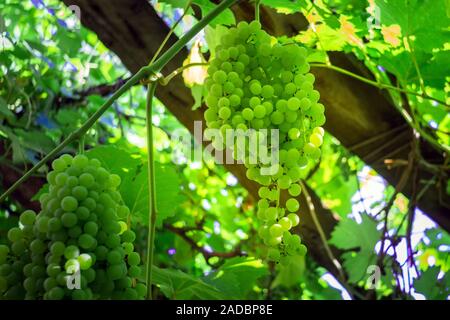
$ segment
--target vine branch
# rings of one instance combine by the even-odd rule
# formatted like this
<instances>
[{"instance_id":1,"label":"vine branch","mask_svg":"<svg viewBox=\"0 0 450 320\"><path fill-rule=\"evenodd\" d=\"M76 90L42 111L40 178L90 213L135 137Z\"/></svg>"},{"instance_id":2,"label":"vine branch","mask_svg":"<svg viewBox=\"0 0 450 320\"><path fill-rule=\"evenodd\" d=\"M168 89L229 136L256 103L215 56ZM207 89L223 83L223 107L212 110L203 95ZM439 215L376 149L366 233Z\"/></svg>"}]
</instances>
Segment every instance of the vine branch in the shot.
<instances>
[{"instance_id":1,"label":"vine branch","mask_svg":"<svg viewBox=\"0 0 450 320\"><path fill-rule=\"evenodd\" d=\"M217 16L223 11L239 0L224 0L212 10L201 20L196 24L175 43L157 59L152 63L143 67L115 92L80 128L73 132L62 142L44 157L35 165L29 170L8 189L0 197L0 202L4 201L7 197L32 175L36 172L49 161L51 160L68 145L76 140L86 133L112 104L125 92L141 80L152 74L158 74L167 63L172 60L179 51L184 48L186 44Z\"/></svg>"}]
</instances>

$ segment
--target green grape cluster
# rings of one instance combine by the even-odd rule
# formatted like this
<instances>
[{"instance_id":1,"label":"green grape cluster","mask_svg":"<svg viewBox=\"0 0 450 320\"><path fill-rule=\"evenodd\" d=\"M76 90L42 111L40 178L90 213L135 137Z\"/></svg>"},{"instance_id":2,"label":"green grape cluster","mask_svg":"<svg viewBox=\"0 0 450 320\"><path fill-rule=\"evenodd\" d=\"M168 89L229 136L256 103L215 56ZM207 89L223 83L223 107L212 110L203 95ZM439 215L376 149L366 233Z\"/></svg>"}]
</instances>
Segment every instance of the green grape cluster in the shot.
<instances>
[{"instance_id":1,"label":"green grape cluster","mask_svg":"<svg viewBox=\"0 0 450 320\"><path fill-rule=\"evenodd\" d=\"M66 154L53 161L52 166L53 170L47 176L49 187L48 192L40 195L41 212L37 214L29 209L21 214L19 226L11 228L8 233L9 245L0 245L0 299L47 299L51 300L70 299L143 299L148 288L137 280L142 271L140 255L134 250L135 233L127 227L126 220L130 212L123 202L117 188L121 182L120 176L107 172L98 159L89 159L83 155L73 156Z\"/></svg>"},{"instance_id":2,"label":"green grape cluster","mask_svg":"<svg viewBox=\"0 0 450 320\"><path fill-rule=\"evenodd\" d=\"M321 126L325 123L324 106L319 102L320 94L314 87L315 76L309 72L310 68L306 60L307 50L293 42L281 43L262 30L260 22L254 21L249 24L241 21L236 27L230 28L222 37L216 49L215 56L211 59L205 84L207 91L205 98L207 109L204 114L208 129L218 129L220 136L213 141L213 146L219 149L229 147L237 149L233 141L227 141L229 129L255 130L266 129L278 129L278 163L268 165L262 162L252 163L247 156L240 158L234 154L235 159L242 160L247 169L247 178L260 183L257 217L262 223L258 233L270 248L268 254L269 259L282 262L294 255L305 255L306 249L298 235L292 235L290 230L299 224L299 203L297 199L301 192L300 181L302 170L310 160L314 161L320 159L324 132ZM258 139L271 153L276 151L267 136L262 135ZM281 190L287 190L290 196L285 202L280 199ZM261 170L271 168L269 175ZM245 150L249 151L248 144Z\"/></svg>"}]
</instances>

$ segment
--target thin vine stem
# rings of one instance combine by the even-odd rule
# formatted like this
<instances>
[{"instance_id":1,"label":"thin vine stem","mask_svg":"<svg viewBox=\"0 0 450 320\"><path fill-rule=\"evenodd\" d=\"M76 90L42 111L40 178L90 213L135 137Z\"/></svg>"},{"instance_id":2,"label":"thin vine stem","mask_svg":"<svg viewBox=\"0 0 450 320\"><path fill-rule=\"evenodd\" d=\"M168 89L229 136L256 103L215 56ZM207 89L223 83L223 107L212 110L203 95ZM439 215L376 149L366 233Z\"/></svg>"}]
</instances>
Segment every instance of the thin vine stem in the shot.
<instances>
[{"instance_id":1,"label":"thin vine stem","mask_svg":"<svg viewBox=\"0 0 450 320\"><path fill-rule=\"evenodd\" d=\"M159 83L164 86L168 84L173 78L180 74L185 70L192 67L201 66L205 66L209 65L208 63L198 62L196 63L191 63L180 67L173 71L165 77L160 78Z\"/></svg>"},{"instance_id":2,"label":"thin vine stem","mask_svg":"<svg viewBox=\"0 0 450 320\"><path fill-rule=\"evenodd\" d=\"M169 33L166 36L154 55L150 62L151 65L156 59L159 55L167 43L173 33L174 33L175 29L185 16L188 10L192 3L192 0L189 0L184 9L183 12L182 16L176 21L170 29Z\"/></svg>"},{"instance_id":3,"label":"thin vine stem","mask_svg":"<svg viewBox=\"0 0 450 320\"><path fill-rule=\"evenodd\" d=\"M310 66L313 67L325 68L333 70L351 77L376 87L380 89L385 89L392 90L403 93L408 94L414 95L419 97L437 102L445 107L450 109L450 104L449 104L442 100L431 97L425 94L400 88L387 84L380 83L366 78L351 72L345 69L332 65L320 63L310 63Z\"/></svg>"},{"instance_id":4,"label":"thin vine stem","mask_svg":"<svg viewBox=\"0 0 450 320\"><path fill-rule=\"evenodd\" d=\"M153 142L153 135L152 112L154 94L158 83L154 81L148 84L146 106L146 131L147 135L148 171L147 177L149 193L148 201L149 211L149 224L147 240L147 261L146 280L148 292L147 299L152 300L152 270L154 254L154 247L156 227L155 229L157 215L156 194L155 174Z\"/></svg>"},{"instance_id":5,"label":"thin vine stem","mask_svg":"<svg viewBox=\"0 0 450 320\"><path fill-rule=\"evenodd\" d=\"M260 22L260 2L262 1L258 0L255 0L255 20L259 22Z\"/></svg>"},{"instance_id":6,"label":"thin vine stem","mask_svg":"<svg viewBox=\"0 0 450 320\"><path fill-rule=\"evenodd\" d=\"M407 94L415 95L424 99L427 99L435 101L443 105L445 109L449 108L450 111L450 105L443 101L438 99L432 98L425 94L399 88L394 86L373 81L344 69L332 65L317 63L311 63L309 66L314 67L330 69L356 79L365 83L381 89L391 90ZM430 135L426 132L419 126L415 124L414 120L408 112L403 108L394 103L395 108L398 110L408 124L415 130L426 140L438 150L443 151L450 155L450 147L439 143Z\"/></svg>"},{"instance_id":7,"label":"thin vine stem","mask_svg":"<svg viewBox=\"0 0 450 320\"><path fill-rule=\"evenodd\" d=\"M316 227L327 254L332 263L333 263L338 271L341 280L345 280L345 276L342 267L339 262L335 257L330 248L324 231L318 219L315 209L314 205L305 185L301 180L300 183L305 196L310 213L314 223Z\"/></svg>"},{"instance_id":8,"label":"thin vine stem","mask_svg":"<svg viewBox=\"0 0 450 320\"><path fill-rule=\"evenodd\" d=\"M84 154L85 144L85 136L84 134L81 138L80 136L79 145L79 152L80 154Z\"/></svg>"},{"instance_id":9,"label":"thin vine stem","mask_svg":"<svg viewBox=\"0 0 450 320\"><path fill-rule=\"evenodd\" d=\"M6 198L32 175L53 158L67 146L84 135L121 95L127 91L141 80L153 74L158 74L165 65L174 58L177 53L184 48L186 44L217 16L226 9L239 0L224 0L212 10L202 19L187 32L175 43L157 59L153 63L143 67L115 92L111 96L81 127L74 131L64 140L37 163L0 196L0 202L4 201Z\"/></svg>"}]
</instances>

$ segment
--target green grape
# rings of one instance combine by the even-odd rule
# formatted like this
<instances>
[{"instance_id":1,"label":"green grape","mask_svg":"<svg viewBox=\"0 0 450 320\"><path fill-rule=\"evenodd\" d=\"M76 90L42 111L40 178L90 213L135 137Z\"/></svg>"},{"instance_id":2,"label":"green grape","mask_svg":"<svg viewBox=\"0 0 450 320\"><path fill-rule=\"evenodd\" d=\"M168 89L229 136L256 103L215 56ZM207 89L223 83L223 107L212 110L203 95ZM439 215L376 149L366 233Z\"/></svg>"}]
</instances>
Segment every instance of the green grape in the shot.
<instances>
[{"instance_id":1,"label":"green grape","mask_svg":"<svg viewBox=\"0 0 450 320\"><path fill-rule=\"evenodd\" d=\"M272 113L270 118L272 123L275 125L279 125L284 122L284 114L277 110Z\"/></svg>"},{"instance_id":2,"label":"green grape","mask_svg":"<svg viewBox=\"0 0 450 320\"><path fill-rule=\"evenodd\" d=\"M290 186L288 191L291 196L296 197L300 195L301 191L301 186L298 184L291 184L291 186Z\"/></svg>"},{"instance_id":3,"label":"green grape","mask_svg":"<svg viewBox=\"0 0 450 320\"><path fill-rule=\"evenodd\" d=\"M78 244L81 248L85 249L89 249L93 248L96 244L97 242L95 238L89 234L85 234L87 233L80 235L78 239Z\"/></svg>"},{"instance_id":4,"label":"green grape","mask_svg":"<svg viewBox=\"0 0 450 320\"><path fill-rule=\"evenodd\" d=\"M265 85L262 87L261 94L264 97L262 98L268 99L272 98L275 92L273 87L270 85Z\"/></svg>"},{"instance_id":5,"label":"green grape","mask_svg":"<svg viewBox=\"0 0 450 320\"><path fill-rule=\"evenodd\" d=\"M257 81L256 81L250 84L250 90L254 95L258 95L261 94L262 89L261 84Z\"/></svg>"},{"instance_id":6,"label":"green grape","mask_svg":"<svg viewBox=\"0 0 450 320\"><path fill-rule=\"evenodd\" d=\"M92 221L87 221L89 222L86 222L83 228L83 230L85 233L90 235L94 237L97 235L98 229L98 225L96 222Z\"/></svg>"},{"instance_id":7,"label":"green grape","mask_svg":"<svg viewBox=\"0 0 450 320\"><path fill-rule=\"evenodd\" d=\"M52 168L56 171L64 171L66 169L67 165L64 160L61 159L57 159L52 162Z\"/></svg>"},{"instance_id":8,"label":"green grape","mask_svg":"<svg viewBox=\"0 0 450 320\"><path fill-rule=\"evenodd\" d=\"M287 175L284 175L278 179L278 187L281 189L288 189L290 186L292 182L291 178Z\"/></svg>"},{"instance_id":9,"label":"green grape","mask_svg":"<svg viewBox=\"0 0 450 320\"><path fill-rule=\"evenodd\" d=\"M21 240L23 237L23 233L21 229L17 227L14 227L9 230L7 234L8 239L12 242L15 242Z\"/></svg>"},{"instance_id":10,"label":"green grape","mask_svg":"<svg viewBox=\"0 0 450 320\"><path fill-rule=\"evenodd\" d=\"M85 187L81 186L75 186L72 190L71 195L77 199L75 200L81 201L85 199L88 195L88 191Z\"/></svg>"},{"instance_id":11,"label":"green grape","mask_svg":"<svg viewBox=\"0 0 450 320\"><path fill-rule=\"evenodd\" d=\"M135 241L136 237L135 233L131 230L127 230L121 235L122 241L126 242L130 242L131 243Z\"/></svg>"},{"instance_id":12,"label":"green grape","mask_svg":"<svg viewBox=\"0 0 450 320\"><path fill-rule=\"evenodd\" d=\"M76 225L78 220L77 217L77 215L71 212L67 212L62 215L61 220L62 225L67 228L70 228Z\"/></svg>"},{"instance_id":13,"label":"green grape","mask_svg":"<svg viewBox=\"0 0 450 320\"><path fill-rule=\"evenodd\" d=\"M111 250L113 251L108 252L107 257L107 261L111 264L117 264L121 262L122 261L122 257L120 253L116 250Z\"/></svg>"},{"instance_id":14,"label":"green grape","mask_svg":"<svg viewBox=\"0 0 450 320\"><path fill-rule=\"evenodd\" d=\"M112 249L115 248L120 245L120 236L116 234L110 234L107 238L105 242L106 246Z\"/></svg>"},{"instance_id":15,"label":"green grape","mask_svg":"<svg viewBox=\"0 0 450 320\"><path fill-rule=\"evenodd\" d=\"M270 207L266 209L265 214L267 220L272 221L276 220L278 215L278 212L276 208L274 207Z\"/></svg>"},{"instance_id":16,"label":"green grape","mask_svg":"<svg viewBox=\"0 0 450 320\"><path fill-rule=\"evenodd\" d=\"M294 212L298 211L299 207L299 205L298 200L294 199L295 198L291 198L286 201L286 207L290 212Z\"/></svg>"},{"instance_id":17,"label":"green grape","mask_svg":"<svg viewBox=\"0 0 450 320\"><path fill-rule=\"evenodd\" d=\"M88 173L83 173L79 178L79 184L87 188L91 188L94 185L95 181L94 176ZM101 173L102 172L99 168L98 175L99 173L99 178L104 177L105 181L106 180L107 174L106 172L106 175Z\"/></svg>"},{"instance_id":18,"label":"green grape","mask_svg":"<svg viewBox=\"0 0 450 320\"><path fill-rule=\"evenodd\" d=\"M67 196L63 198L61 202L61 207L64 211L69 212L74 211L76 210L78 206L78 202L76 198L72 196Z\"/></svg>"},{"instance_id":19,"label":"green grape","mask_svg":"<svg viewBox=\"0 0 450 320\"><path fill-rule=\"evenodd\" d=\"M223 107L219 109L219 116L221 119L226 120L230 117L231 113L231 110L227 107Z\"/></svg>"},{"instance_id":20,"label":"green grape","mask_svg":"<svg viewBox=\"0 0 450 320\"><path fill-rule=\"evenodd\" d=\"M280 237L283 233L284 229L283 229L282 225L278 224L272 224L274 225L270 226L269 231L271 236L276 238Z\"/></svg>"},{"instance_id":21,"label":"green grape","mask_svg":"<svg viewBox=\"0 0 450 320\"><path fill-rule=\"evenodd\" d=\"M87 270L92 266L93 262L91 255L85 253L78 256L77 259L81 270Z\"/></svg>"},{"instance_id":22,"label":"green grape","mask_svg":"<svg viewBox=\"0 0 450 320\"><path fill-rule=\"evenodd\" d=\"M322 135L315 133L313 133L310 137L310 141L315 147L319 147L321 146L323 142L323 138Z\"/></svg>"},{"instance_id":23,"label":"green grape","mask_svg":"<svg viewBox=\"0 0 450 320\"><path fill-rule=\"evenodd\" d=\"M250 121L253 119L254 115L254 114L253 110L249 108L244 108L242 112L242 116L245 120Z\"/></svg>"},{"instance_id":24,"label":"green grape","mask_svg":"<svg viewBox=\"0 0 450 320\"><path fill-rule=\"evenodd\" d=\"M23 225L25 226L29 225L33 225L36 219L36 213L32 210L26 210L21 214L19 219L22 224Z\"/></svg>"},{"instance_id":25,"label":"green grape","mask_svg":"<svg viewBox=\"0 0 450 320\"><path fill-rule=\"evenodd\" d=\"M98 246L97 247L95 250L95 254L96 256L98 261L101 261L105 260L109 251L108 248L102 245Z\"/></svg>"},{"instance_id":26,"label":"green grape","mask_svg":"<svg viewBox=\"0 0 450 320\"><path fill-rule=\"evenodd\" d=\"M54 287L49 291L47 296L49 300L62 300L64 297L64 290L60 287Z\"/></svg>"},{"instance_id":27,"label":"green grape","mask_svg":"<svg viewBox=\"0 0 450 320\"><path fill-rule=\"evenodd\" d=\"M73 159L72 164L74 167L83 169L84 168L89 164L89 159L84 155L76 155Z\"/></svg>"},{"instance_id":28,"label":"green grape","mask_svg":"<svg viewBox=\"0 0 450 320\"><path fill-rule=\"evenodd\" d=\"M287 218L291 221L292 227L294 227L298 225L300 221L298 215L294 213L289 213L291 214L288 214Z\"/></svg>"},{"instance_id":29,"label":"green grape","mask_svg":"<svg viewBox=\"0 0 450 320\"><path fill-rule=\"evenodd\" d=\"M272 248L268 250L268 256L269 260L278 262L280 260L281 256L280 250Z\"/></svg>"},{"instance_id":30,"label":"green grape","mask_svg":"<svg viewBox=\"0 0 450 320\"><path fill-rule=\"evenodd\" d=\"M279 220L279 225L282 227L283 231L289 230L292 226L292 224L291 220L287 217L284 217Z\"/></svg>"},{"instance_id":31,"label":"green grape","mask_svg":"<svg viewBox=\"0 0 450 320\"><path fill-rule=\"evenodd\" d=\"M36 226L39 231L40 232L44 233L47 232L48 228L48 226L49 218L45 216L39 215L38 214L36 222Z\"/></svg>"},{"instance_id":32,"label":"green grape","mask_svg":"<svg viewBox=\"0 0 450 320\"><path fill-rule=\"evenodd\" d=\"M134 252L131 252L133 253L129 254L127 260L129 265L133 266L134 265L138 265L140 262L140 257L138 253Z\"/></svg>"},{"instance_id":33,"label":"green grape","mask_svg":"<svg viewBox=\"0 0 450 320\"><path fill-rule=\"evenodd\" d=\"M74 259L78 257L80 253L79 249L77 246L71 245L69 246L67 246L64 251L64 257L67 259Z\"/></svg>"},{"instance_id":34,"label":"green grape","mask_svg":"<svg viewBox=\"0 0 450 320\"><path fill-rule=\"evenodd\" d=\"M118 264L110 265L107 269L107 274L109 279L112 280L117 280L124 277L126 275L127 271L127 269L124 263L122 263Z\"/></svg>"},{"instance_id":35,"label":"green grape","mask_svg":"<svg viewBox=\"0 0 450 320\"><path fill-rule=\"evenodd\" d=\"M34 239L30 244L30 249L33 253L37 253L40 254L44 252L46 248L46 247L43 241L39 239Z\"/></svg>"}]
</instances>

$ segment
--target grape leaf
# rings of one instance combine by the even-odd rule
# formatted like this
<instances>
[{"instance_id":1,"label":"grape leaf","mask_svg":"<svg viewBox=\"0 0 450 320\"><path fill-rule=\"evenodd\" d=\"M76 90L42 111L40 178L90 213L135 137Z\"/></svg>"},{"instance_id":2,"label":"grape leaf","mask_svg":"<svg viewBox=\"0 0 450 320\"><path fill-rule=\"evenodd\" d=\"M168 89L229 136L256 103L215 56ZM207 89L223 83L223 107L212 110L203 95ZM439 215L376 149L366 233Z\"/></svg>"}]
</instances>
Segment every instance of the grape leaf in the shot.
<instances>
[{"instance_id":1,"label":"grape leaf","mask_svg":"<svg viewBox=\"0 0 450 320\"><path fill-rule=\"evenodd\" d=\"M301 7L306 8L307 4L305 0L262 0L260 4L271 7L277 10L278 12L286 14L291 14L297 12L301 12L299 11L303 8Z\"/></svg>"},{"instance_id":2,"label":"grape leaf","mask_svg":"<svg viewBox=\"0 0 450 320\"><path fill-rule=\"evenodd\" d=\"M10 119L14 117L14 115L8 108L8 106L5 100L1 97L0 98L0 115L2 115L7 118Z\"/></svg>"},{"instance_id":3,"label":"grape leaf","mask_svg":"<svg viewBox=\"0 0 450 320\"><path fill-rule=\"evenodd\" d=\"M168 299L184 299L217 300L223 300L224 296L217 288L183 272L178 270L166 269L161 269L154 266L153 271L152 283L159 286L161 290Z\"/></svg>"},{"instance_id":4,"label":"grape leaf","mask_svg":"<svg viewBox=\"0 0 450 320\"><path fill-rule=\"evenodd\" d=\"M398 24L401 29L402 36L414 35L415 38L414 43L416 50L430 51L434 48L441 48L448 40L448 32L447 28L450 23L450 19L442 8L446 7L445 0L398 0L394 1L380 0L374 0L374 4L380 8L380 22L387 26Z\"/></svg>"},{"instance_id":5,"label":"grape leaf","mask_svg":"<svg viewBox=\"0 0 450 320\"><path fill-rule=\"evenodd\" d=\"M298 284L302 278L305 270L305 256L295 256L291 258L291 262L287 266L279 265L279 269L276 277L272 284L272 289L280 285L287 287L291 287Z\"/></svg>"},{"instance_id":6,"label":"grape leaf","mask_svg":"<svg viewBox=\"0 0 450 320\"><path fill-rule=\"evenodd\" d=\"M430 268L429 268L420 275L420 277L414 280L414 285L415 291L424 295L427 299L438 300L445 300L448 295L450 294L450 290L449 286L450 282L450 276L446 273L443 278L437 279L440 272L440 268L435 266Z\"/></svg>"},{"instance_id":7,"label":"grape leaf","mask_svg":"<svg viewBox=\"0 0 450 320\"><path fill-rule=\"evenodd\" d=\"M375 257L376 259L374 248L381 236L381 232L377 228L377 223L368 216L366 215L362 215L362 223L360 224L351 219L347 219L343 220L337 225L332 233L329 243L334 245L340 249L349 250L360 249L355 252L347 252L342 255L344 267L349 274L349 281L354 283L362 279L366 272L367 267L375 262Z\"/></svg>"},{"instance_id":8,"label":"grape leaf","mask_svg":"<svg viewBox=\"0 0 450 320\"><path fill-rule=\"evenodd\" d=\"M209 23L210 26L221 25L234 25L236 22L233 12L229 9L226 9L215 18ZM201 10L202 14L202 18L217 6L210 1L208 0L194 0L193 3L197 5L198 5Z\"/></svg>"},{"instance_id":9,"label":"grape leaf","mask_svg":"<svg viewBox=\"0 0 450 320\"><path fill-rule=\"evenodd\" d=\"M157 226L161 226L164 219L175 215L175 211L177 207L181 202L183 198L180 194L180 182L176 172L172 166L155 163L155 179L157 199L157 206L158 214L156 222ZM145 163L136 176L128 175L122 182L120 189L124 202L130 209L132 217L144 225L148 225L148 197L147 166Z\"/></svg>"},{"instance_id":10,"label":"grape leaf","mask_svg":"<svg viewBox=\"0 0 450 320\"><path fill-rule=\"evenodd\" d=\"M111 173L119 175L123 181L130 176L135 176L138 166L143 164L137 157L133 157L133 155L125 150L109 145L111 146L102 146L91 149L85 153L90 158L95 158L101 161L103 167Z\"/></svg>"},{"instance_id":11,"label":"grape leaf","mask_svg":"<svg viewBox=\"0 0 450 320\"><path fill-rule=\"evenodd\" d=\"M244 299L246 296L254 286L257 279L268 274L267 267L261 262L263 261L254 258L246 257L236 257L226 261L224 265L214 272L205 277L206 282L215 286L225 293L229 299Z\"/></svg>"},{"instance_id":12,"label":"grape leaf","mask_svg":"<svg viewBox=\"0 0 450 320\"><path fill-rule=\"evenodd\" d=\"M195 110L201 107L203 94L204 86L202 85L194 84L191 88L191 92L194 99L194 105L192 106L192 110Z\"/></svg>"}]
</instances>

